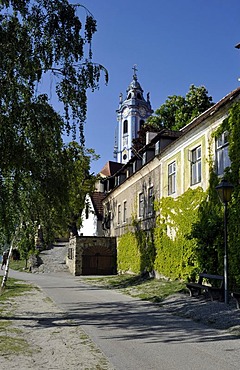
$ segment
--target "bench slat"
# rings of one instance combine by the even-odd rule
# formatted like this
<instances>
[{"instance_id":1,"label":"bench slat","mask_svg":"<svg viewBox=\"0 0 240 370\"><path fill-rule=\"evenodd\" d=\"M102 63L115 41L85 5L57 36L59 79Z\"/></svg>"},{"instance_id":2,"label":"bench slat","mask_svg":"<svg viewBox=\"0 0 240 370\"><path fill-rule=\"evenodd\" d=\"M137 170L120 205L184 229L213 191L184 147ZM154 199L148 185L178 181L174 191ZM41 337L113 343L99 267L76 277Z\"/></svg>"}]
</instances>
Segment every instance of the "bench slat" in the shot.
<instances>
[{"instance_id":1,"label":"bench slat","mask_svg":"<svg viewBox=\"0 0 240 370\"><path fill-rule=\"evenodd\" d=\"M219 280L223 280L224 278L224 276L220 275L209 274L205 273L201 273L200 272L199 277L210 279Z\"/></svg>"},{"instance_id":2,"label":"bench slat","mask_svg":"<svg viewBox=\"0 0 240 370\"><path fill-rule=\"evenodd\" d=\"M195 291L199 295L200 295L202 291L207 292L213 302L214 298L214 297L216 293L219 295L222 300L224 291L223 288L223 283L224 277L221 275L216 275L204 273L200 273L199 275L199 279L197 283L191 282L193 283L187 283L186 286L189 290L190 296L193 296ZM221 280L221 286L217 287L213 285L206 285L202 283L203 278L205 278L211 280Z\"/></svg>"}]
</instances>

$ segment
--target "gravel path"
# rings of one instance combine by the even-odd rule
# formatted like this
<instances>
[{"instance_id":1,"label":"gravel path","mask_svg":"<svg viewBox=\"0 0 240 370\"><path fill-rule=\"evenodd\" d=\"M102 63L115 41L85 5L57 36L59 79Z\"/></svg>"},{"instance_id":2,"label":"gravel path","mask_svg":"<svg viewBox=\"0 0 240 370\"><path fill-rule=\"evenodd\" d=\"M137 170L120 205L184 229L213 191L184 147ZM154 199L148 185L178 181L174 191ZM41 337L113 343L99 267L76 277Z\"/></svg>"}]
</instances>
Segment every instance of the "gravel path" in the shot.
<instances>
[{"instance_id":1,"label":"gravel path","mask_svg":"<svg viewBox=\"0 0 240 370\"><path fill-rule=\"evenodd\" d=\"M51 249L45 250L40 253L40 260L42 263L38 268L34 268L32 272L35 273L52 273L56 272L69 271L67 266L66 265L66 259L68 247L68 243L59 243L55 245L53 245Z\"/></svg>"},{"instance_id":2,"label":"gravel path","mask_svg":"<svg viewBox=\"0 0 240 370\"><path fill-rule=\"evenodd\" d=\"M29 369L34 370L51 370L55 369L62 370L113 370L112 366L99 349L91 340L81 327L73 321L68 319L66 314L38 288L35 288L28 293L14 298L1 305L0 314L0 322L4 327L4 333L0 332L0 341L12 337L16 342L17 348L9 350L7 344L3 352L0 352L1 356L0 367L1 370L25 370ZM38 268L33 269L33 273L40 274L45 273L47 274L59 272L68 271L65 261L68 245L63 243L59 243L48 250L41 252L40 256L42 263ZM0 275L3 275L4 271L0 271Z\"/></svg>"},{"instance_id":3,"label":"gravel path","mask_svg":"<svg viewBox=\"0 0 240 370\"><path fill-rule=\"evenodd\" d=\"M114 370L97 346L93 343L80 326L73 321L68 319L65 313L58 308L41 290L35 288L28 293L14 298L1 305L0 328L4 327L3 332L0 332L0 340L5 342L6 346L1 353L0 370L25 370L29 369L34 370L51 370L55 369L62 370L101 370ZM11 349L9 346L9 338L13 338L11 341Z\"/></svg>"}]
</instances>

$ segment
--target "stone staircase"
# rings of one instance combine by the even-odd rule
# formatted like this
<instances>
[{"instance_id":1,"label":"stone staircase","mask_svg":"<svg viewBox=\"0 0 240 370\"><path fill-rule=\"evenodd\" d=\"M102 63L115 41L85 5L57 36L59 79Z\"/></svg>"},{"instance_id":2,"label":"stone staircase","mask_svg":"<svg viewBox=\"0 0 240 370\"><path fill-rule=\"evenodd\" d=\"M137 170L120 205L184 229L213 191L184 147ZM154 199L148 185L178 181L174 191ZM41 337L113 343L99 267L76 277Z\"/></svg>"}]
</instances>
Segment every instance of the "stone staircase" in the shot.
<instances>
[{"instance_id":1,"label":"stone staircase","mask_svg":"<svg viewBox=\"0 0 240 370\"><path fill-rule=\"evenodd\" d=\"M68 250L68 242L58 242L54 244L53 243L52 248L43 251L39 254L40 266L38 267L34 267L32 270L33 273L48 273L57 272L68 271L68 267L66 265L66 258Z\"/></svg>"}]
</instances>

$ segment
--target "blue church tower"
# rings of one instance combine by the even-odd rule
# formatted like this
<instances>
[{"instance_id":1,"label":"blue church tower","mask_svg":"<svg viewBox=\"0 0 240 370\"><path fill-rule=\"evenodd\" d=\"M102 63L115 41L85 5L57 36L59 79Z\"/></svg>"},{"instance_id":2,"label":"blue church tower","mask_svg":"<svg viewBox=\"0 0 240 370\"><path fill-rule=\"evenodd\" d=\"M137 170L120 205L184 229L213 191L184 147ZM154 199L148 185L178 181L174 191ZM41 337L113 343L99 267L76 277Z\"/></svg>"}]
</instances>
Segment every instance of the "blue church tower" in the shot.
<instances>
[{"instance_id":1,"label":"blue church tower","mask_svg":"<svg viewBox=\"0 0 240 370\"><path fill-rule=\"evenodd\" d=\"M117 119L118 123L115 136L114 157L117 162L125 164L129 161L132 156L132 140L136 138L141 127L145 122L148 117L153 113L150 102L148 92L146 101L143 95L143 89L138 81L136 72L137 70L135 65L133 68L133 78L127 90L126 100L123 100L123 96L124 95L120 94L119 106L117 110Z\"/></svg>"}]
</instances>

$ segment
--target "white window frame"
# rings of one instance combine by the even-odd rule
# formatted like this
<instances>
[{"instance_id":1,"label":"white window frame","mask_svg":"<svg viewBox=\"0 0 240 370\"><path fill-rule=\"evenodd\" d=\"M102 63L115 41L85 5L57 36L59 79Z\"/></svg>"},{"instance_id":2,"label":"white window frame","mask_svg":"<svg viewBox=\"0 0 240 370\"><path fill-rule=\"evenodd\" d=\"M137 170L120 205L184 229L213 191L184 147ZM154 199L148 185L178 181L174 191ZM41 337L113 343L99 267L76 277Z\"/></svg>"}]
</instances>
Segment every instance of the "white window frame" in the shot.
<instances>
[{"instance_id":1,"label":"white window frame","mask_svg":"<svg viewBox=\"0 0 240 370\"><path fill-rule=\"evenodd\" d=\"M155 155L158 155L160 152L160 141L157 141L155 144Z\"/></svg>"},{"instance_id":2,"label":"white window frame","mask_svg":"<svg viewBox=\"0 0 240 370\"><path fill-rule=\"evenodd\" d=\"M201 182L202 176L201 171L202 173L202 150L201 145L200 145L191 150L191 185L194 185L200 182Z\"/></svg>"},{"instance_id":3,"label":"white window frame","mask_svg":"<svg viewBox=\"0 0 240 370\"><path fill-rule=\"evenodd\" d=\"M147 154L145 151L142 156L142 165L145 165L147 161Z\"/></svg>"},{"instance_id":4,"label":"white window frame","mask_svg":"<svg viewBox=\"0 0 240 370\"><path fill-rule=\"evenodd\" d=\"M118 204L117 211L117 224L120 225L121 223L121 204Z\"/></svg>"},{"instance_id":5,"label":"white window frame","mask_svg":"<svg viewBox=\"0 0 240 370\"><path fill-rule=\"evenodd\" d=\"M154 212L154 197L153 186L150 186L148 189L148 215L152 215Z\"/></svg>"},{"instance_id":6,"label":"white window frame","mask_svg":"<svg viewBox=\"0 0 240 370\"><path fill-rule=\"evenodd\" d=\"M139 192L138 199L138 212L139 218L143 218L144 216L144 194L142 191L140 194Z\"/></svg>"},{"instance_id":7,"label":"white window frame","mask_svg":"<svg viewBox=\"0 0 240 370\"><path fill-rule=\"evenodd\" d=\"M168 195L171 195L175 193L176 191L176 161L172 161L168 166Z\"/></svg>"},{"instance_id":8,"label":"white window frame","mask_svg":"<svg viewBox=\"0 0 240 370\"><path fill-rule=\"evenodd\" d=\"M123 223L126 223L127 219L127 201L124 201L123 204Z\"/></svg>"},{"instance_id":9,"label":"white window frame","mask_svg":"<svg viewBox=\"0 0 240 370\"><path fill-rule=\"evenodd\" d=\"M224 171L226 167L230 167L231 165L231 163L228 152L229 146L228 137L228 133L229 132L225 131L220 136L216 138L216 143L215 141L216 147L216 167L217 175L220 176L224 174Z\"/></svg>"}]
</instances>

